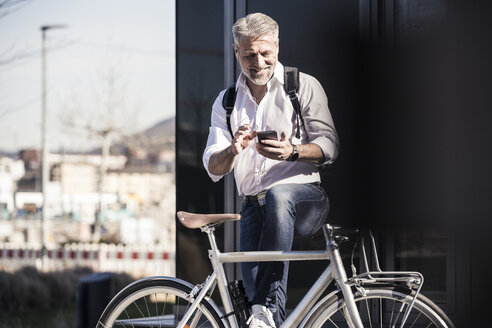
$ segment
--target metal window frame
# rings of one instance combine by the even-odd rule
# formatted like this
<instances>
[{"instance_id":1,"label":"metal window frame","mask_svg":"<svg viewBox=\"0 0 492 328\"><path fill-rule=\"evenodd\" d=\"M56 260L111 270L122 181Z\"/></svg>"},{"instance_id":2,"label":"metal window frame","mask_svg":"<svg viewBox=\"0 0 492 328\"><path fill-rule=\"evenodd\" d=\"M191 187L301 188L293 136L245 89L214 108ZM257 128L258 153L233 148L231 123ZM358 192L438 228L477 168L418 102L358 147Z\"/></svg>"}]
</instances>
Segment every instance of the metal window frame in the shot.
<instances>
[{"instance_id":1,"label":"metal window frame","mask_svg":"<svg viewBox=\"0 0 492 328\"><path fill-rule=\"evenodd\" d=\"M238 78L240 71L239 66L236 62L233 47L232 26L236 20L246 14L246 0L224 0L224 88L228 87ZM239 213L241 209L242 200L238 195L232 171L224 177L224 211L227 213ZM238 251L239 239L239 222L227 222L224 226L224 251L229 252ZM240 268L238 263L225 265L225 270L229 279L241 279Z\"/></svg>"},{"instance_id":2,"label":"metal window frame","mask_svg":"<svg viewBox=\"0 0 492 328\"><path fill-rule=\"evenodd\" d=\"M439 303L439 305L447 314L454 314L457 312L456 301L458 291L456 287L457 280L457 257L456 240L455 235L444 230L441 231L446 234L446 299L445 303ZM395 248L396 242L396 231L387 231L382 238L382 245L384 245L384 265L387 270L400 270L400 268L396 268L396 252Z\"/></svg>"}]
</instances>

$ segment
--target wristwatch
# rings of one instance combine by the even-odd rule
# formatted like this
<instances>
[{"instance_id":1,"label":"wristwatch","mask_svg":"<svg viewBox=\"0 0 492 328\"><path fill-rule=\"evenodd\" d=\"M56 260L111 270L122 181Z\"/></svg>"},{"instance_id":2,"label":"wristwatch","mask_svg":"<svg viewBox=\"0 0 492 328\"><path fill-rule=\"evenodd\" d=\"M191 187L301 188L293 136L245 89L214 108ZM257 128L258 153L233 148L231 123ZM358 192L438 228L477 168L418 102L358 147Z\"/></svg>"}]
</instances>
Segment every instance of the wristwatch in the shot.
<instances>
[{"instance_id":1,"label":"wristwatch","mask_svg":"<svg viewBox=\"0 0 492 328\"><path fill-rule=\"evenodd\" d=\"M292 143L293 150L289 157L288 156L287 161L296 161L298 159L299 155L297 147L297 145L293 144Z\"/></svg>"}]
</instances>

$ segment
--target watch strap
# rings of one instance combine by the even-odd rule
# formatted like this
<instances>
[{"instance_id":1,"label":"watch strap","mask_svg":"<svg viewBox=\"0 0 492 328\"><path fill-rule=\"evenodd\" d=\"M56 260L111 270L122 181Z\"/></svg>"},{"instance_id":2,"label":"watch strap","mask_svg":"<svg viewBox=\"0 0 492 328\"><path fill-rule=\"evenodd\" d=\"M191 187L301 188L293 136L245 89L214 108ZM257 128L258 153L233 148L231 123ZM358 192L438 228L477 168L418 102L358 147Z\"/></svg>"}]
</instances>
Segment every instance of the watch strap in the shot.
<instances>
[{"instance_id":1,"label":"watch strap","mask_svg":"<svg viewBox=\"0 0 492 328\"><path fill-rule=\"evenodd\" d=\"M287 161L296 161L298 159L299 155L297 147L297 145L292 144L293 148L293 150L289 157L288 156Z\"/></svg>"}]
</instances>

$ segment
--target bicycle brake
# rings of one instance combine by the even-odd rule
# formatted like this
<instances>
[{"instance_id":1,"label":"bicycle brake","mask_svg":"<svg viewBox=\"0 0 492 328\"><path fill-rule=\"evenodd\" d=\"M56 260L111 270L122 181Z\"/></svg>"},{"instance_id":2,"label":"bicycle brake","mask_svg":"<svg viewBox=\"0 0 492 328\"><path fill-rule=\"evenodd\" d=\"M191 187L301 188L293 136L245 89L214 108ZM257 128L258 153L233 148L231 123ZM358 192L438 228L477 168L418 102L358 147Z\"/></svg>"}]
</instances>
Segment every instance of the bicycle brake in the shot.
<instances>
[{"instance_id":1,"label":"bicycle brake","mask_svg":"<svg viewBox=\"0 0 492 328\"><path fill-rule=\"evenodd\" d=\"M193 287L193 288L189 293L185 295L185 299L189 301L193 301L194 299L199 293L203 287L203 284L198 284Z\"/></svg>"},{"instance_id":2,"label":"bicycle brake","mask_svg":"<svg viewBox=\"0 0 492 328\"><path fill-rule=\"evenodd\" d=\"M367 292L366 289L363 288L360 284L356 282L357 283L353 286L356 288L357 292L356 291L355 295L366 296Z\"/></svg>"},{"instance_id":3,"label":"bicycle brake","mask_svg":"<svg viewBox=\"0 0 492 328\"><path fill-rule=\"evenodd\" d=\"M414 279L407 279L406 282L407 286L412 289L414 288L418 288L422 283L421 279L417 278L412 278Z\"/></svg>"},{"instance_id":4,"label":"bicycle brake","mask_svg":"<svg viewBox=\"0 0 492 328\"><path fill-rule=\"evenodd\" d=\"M348 237L340 235L338 235L334 236L334 238L335 242L339 245L344 242L348 241L349 239Z\"/></svg>"}]
</instances>

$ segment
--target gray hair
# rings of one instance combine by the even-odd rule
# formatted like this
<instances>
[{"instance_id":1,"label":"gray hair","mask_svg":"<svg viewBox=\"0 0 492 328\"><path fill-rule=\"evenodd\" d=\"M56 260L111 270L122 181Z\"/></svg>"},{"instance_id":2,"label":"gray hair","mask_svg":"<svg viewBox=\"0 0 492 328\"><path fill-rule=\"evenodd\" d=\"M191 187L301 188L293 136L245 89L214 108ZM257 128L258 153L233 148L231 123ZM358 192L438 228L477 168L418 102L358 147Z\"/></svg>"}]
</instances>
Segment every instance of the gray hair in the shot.
<instances>
[{"instance_id":1,"label":"gray hair","mask_svg":"<svg viewBox=\"0 0 492 328\"><path fill-rule=\"evenodd\" d=\"M273 35L275 39L278 39L279 31L279 27L276 21L270 17L264 14L260 13L251 13L246 16L241 18L233 25L232 30L234 41L234 43L238 48L239 44L239 39L242 37L250 37L255 39L261 37L265 35Z\"/></svg>"}]
</instances>

